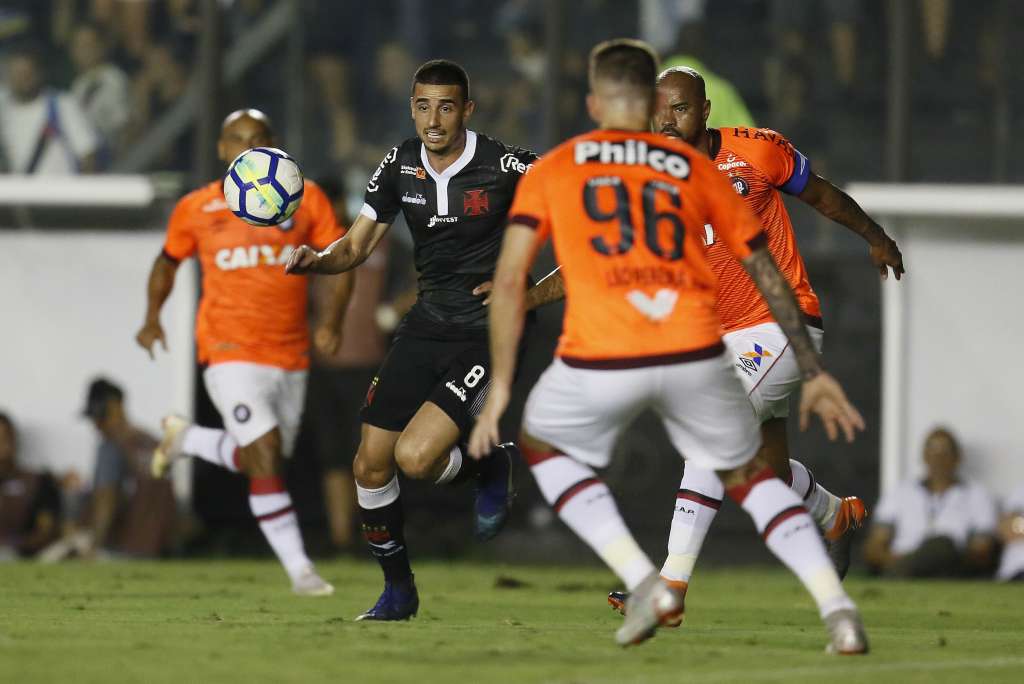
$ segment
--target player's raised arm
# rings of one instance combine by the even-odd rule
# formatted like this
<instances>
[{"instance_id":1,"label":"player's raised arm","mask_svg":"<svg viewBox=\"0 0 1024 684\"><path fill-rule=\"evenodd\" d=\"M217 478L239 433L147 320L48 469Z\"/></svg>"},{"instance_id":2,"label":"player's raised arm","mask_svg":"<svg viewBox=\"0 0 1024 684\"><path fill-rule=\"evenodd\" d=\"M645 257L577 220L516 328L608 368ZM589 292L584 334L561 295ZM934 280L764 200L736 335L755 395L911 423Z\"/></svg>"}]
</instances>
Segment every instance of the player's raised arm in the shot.
<instances>
[{"instance_id":1,"label":"player's raised arm","mask_svg":"<svg viewBox=\"0 0 1024 684\"><path fill-rule=\"evenodd\" d=\"M306 245L299 247L293 252L285 266L286 272L290 274L304 274L309 273L332 274L342 273L358 266L370 256L390 227L391 223L380 223L364 214L360 214L344 237L339 239L320 252Z\"/></svg>"},{"instance_id":2,"label":"player's raised arm","mask_svg":"<svg viewBox=\"0 0 1024 684\"><path fill-rule=\"evenodd\" d=\"M842 225L862 237L869 245L869 252L873 263L880 271L882 278L886 279L890 268L898 281L905 272L902 255L895 241L846 193L827 180L812 172L809 176L805 187L797 196L824 216Z\"/></svg>"},{"instance_id":3,"label":"player's raised arm","mask_svg":"<svg viewBox=\"0 0 1024 684\"><path fill-rule=\"evenodd\" d=\"M147 305L144 323L137 333L135 338L138 344L148 352L151 358L154 358L153 347L158 339L166 352L167 345L164 331L159 320L160 312L164 303L172 291L178 263L162 252L154 261L147 282Z\"/></svg>"},{"instance_id":4,"label":"player's raised arm","mask_svg":"<svg viewBox=\"0 0 1024 684\"><path fill-rule=\"evenodd\" d=\"M513 223L506 229L496 268L489 312L491 367L491 383L486 401L469 440L469 452L472 457L478 459L488 454L500 440L499 421L509 402L515 370L517 352L523 329L526 307L526 284L530 268L537 254L538 246L536 231L528 225Z\"/></svg>"}]
</instances>

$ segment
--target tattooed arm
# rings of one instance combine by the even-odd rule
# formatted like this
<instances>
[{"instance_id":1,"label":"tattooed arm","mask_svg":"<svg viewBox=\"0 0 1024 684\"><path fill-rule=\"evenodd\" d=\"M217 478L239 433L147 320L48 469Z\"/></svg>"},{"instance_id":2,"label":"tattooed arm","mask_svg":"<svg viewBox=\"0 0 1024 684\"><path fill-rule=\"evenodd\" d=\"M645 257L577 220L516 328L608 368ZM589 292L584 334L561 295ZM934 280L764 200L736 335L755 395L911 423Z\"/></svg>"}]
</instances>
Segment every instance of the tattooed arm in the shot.
<instances>
[{"instance_id":1,"label":"tattooed arm","mask_svg":"<svg viewBox=\"0 0 1024 684\"><path fill-rule=\"evenodd\" d=\"M821 362L806 329L803 317L791 288L779 270L767 248L762 247L754 251L743 262L744 267L761 292L775 320L789 340L803 380L808 381L822 372Z\"/></svg>"},{"instance_id":2,"label":"tattooed arm","mask_svg":"<svg viewBox=\"0 0 1024 684\"><path fill-rule=\"evenodd\" d=\"M905 272L902 255L895 241L890 238L882 227L877 223L845 192L817 174L811 173L806 186L797 196L824 216L844 226L864 239L869 245L869 253L873 263L878 268L883 279L887 278L890 267L897 280Z\"/></svg>"},{"instance_id":3,"label":"tattooed arm","mask_svg":"<svg viewBox=\"0 0 1024 684\"><path fill-rule=\"evenodd\" d=\"M849 443L853 441L856 430L864 430L864 420L850 402L838 382L825 371L804 324L802 315L791 288L765 247L759 247L743 260L743 265L760 290L778 324L787 337L797 362L803 383L799 412L801 429L806 429L811 412L817 414L822 421L830 440L834 440L841 430Z\"/></svg>"}]
</instances>

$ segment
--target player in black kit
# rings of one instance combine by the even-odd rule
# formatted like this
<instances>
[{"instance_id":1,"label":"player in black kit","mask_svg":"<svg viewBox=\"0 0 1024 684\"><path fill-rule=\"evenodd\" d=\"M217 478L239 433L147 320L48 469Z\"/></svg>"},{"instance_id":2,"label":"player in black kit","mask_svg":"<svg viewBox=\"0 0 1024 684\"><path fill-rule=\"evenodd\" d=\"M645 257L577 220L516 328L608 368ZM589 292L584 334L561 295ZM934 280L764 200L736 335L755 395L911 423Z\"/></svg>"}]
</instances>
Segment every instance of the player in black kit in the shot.
<instances>
[{"instance_id":1,"label":"player in black kit","mask_svg":"<svg viewBox=\"0 0 1024 684\"><path fill-rule=\"evenodd\" d=\"M490 376L485 300L473 291L492 278L516 184L536 159L535 154L466 129L475 105L469 98L469 79L461 66L446 60L433 60L419 67L413 79L411 110L418 135L391 149L367 184L364 207L346 235L321 253L304 246L295 251L285 267L289 273L339 273L356 267L368 258L399 212L403 213L415 243L415 262L419 274L418 299L398 328L394 342L368 392L362 413L362 439L353 466L364 534L385 575L385 588L376 605L357 619L400 620L416 615L418 598L406 550L396 464L406 476L446 483L476 478L475 533L482 541L494 537L505 523L512 497L511 474L514 445L500 445L479 464L468 457L464 442L485 399Z\"/></svg>"}]
</instances>

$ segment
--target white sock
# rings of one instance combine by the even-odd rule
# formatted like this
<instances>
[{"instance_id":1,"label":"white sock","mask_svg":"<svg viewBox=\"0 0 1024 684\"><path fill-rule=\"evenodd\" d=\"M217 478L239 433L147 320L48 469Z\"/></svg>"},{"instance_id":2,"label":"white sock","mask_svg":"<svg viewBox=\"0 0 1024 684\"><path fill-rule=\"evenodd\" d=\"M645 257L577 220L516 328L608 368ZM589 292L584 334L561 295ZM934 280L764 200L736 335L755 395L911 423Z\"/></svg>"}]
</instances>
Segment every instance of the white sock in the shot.
<instances>
[{"instance_id":1,"label":"white sock","mask_svg":"<svg viewBox=\"0 0 1024 684\"><path fill-rule=\"evenodd\" d=\"M665 578L688 583L704 540L721 504L724 493L722 482L715 472L687 464L677 495L668 544L668 553L660 574Z\"/></svg>"},{"instance_id":2,"label":"white sock","mask_svg":"<svg viewBox=\"0 0 1024 684\"><path fill-rule=\"evenodd\" d=\"M450 452L448 463L445 469L435 482L435 484L443 484L450 483L458 474L462 468L463 460L463 455L461 450L458 445L454 445Z\"/></svg>"},{"instance_id":3,"label":"white sock","mask_svg":"<svg viewBox=\"0 0 1024 684\"><path fill-rule=\"evenodd\" d=\"M622 519L610 491L592 469L564 455L556 454L533 463L531 470L544 497L563 521L600 556L625 584L627 589L632 590L654 571L654 566L635 540Z\"/></svg>"},{"instance_id":4,"label":"white sock","mask_svg":"<svg viewBox=\"0 0 1024 684\"><path fill-rule=\"evenodd\" d=\"M182 450L185 454L196 457L233 472L240 472L234 457L239 446L234 438L224 430L202 427L194 425L186 428L182 444Z\"/></svg>"},{"instance_id":5,"label":"white sock","mask_svg":"<svg viewBox=\"0 0 1024 684\"><path fill-rule=\"evenodd\" d=\"M801 497L811 517L824 532L832 528L841 500L818 483L809 469L800 462L790 459L792 478L791 489Z\"/></svg>"},{"instance_id":6,"label":"white sock","mask_svg":"<svg viewBox=\"0 0 1024 684\"><path fill-rule=\"evenodd\" d=\"M250 507L261 529L293 583L301 572L312 565L304 550L304 546L297 518L292 506L292 501L280 477L252 478L250 482Z\"/></svg>"},{"instance_id":7,"label":"white sock","mask_svg":"<svg viewBox=\"0 0 1024 684\"><path fill-rule=\"evenodd\" d=\"M800 580L815 600L822 618L839 609L856 608L843 588L812 520L794 492L779 479L773 475L755 483L739 503L751 515L758 531L764 538L768 547ZM744 494L730 490L730 495L737 499Z\"/></svg>"}]
</instances>

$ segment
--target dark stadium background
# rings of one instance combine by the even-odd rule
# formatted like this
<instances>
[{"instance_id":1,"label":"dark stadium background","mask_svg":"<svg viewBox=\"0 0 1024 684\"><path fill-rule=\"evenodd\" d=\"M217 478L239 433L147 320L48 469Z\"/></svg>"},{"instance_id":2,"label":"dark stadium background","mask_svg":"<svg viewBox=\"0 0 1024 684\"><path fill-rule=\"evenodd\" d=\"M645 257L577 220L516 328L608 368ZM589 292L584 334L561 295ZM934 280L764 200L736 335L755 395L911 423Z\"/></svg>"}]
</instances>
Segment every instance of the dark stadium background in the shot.
<instances>
[{"instance_id":1,"label":"dark stadium background","mask_svg":"<svg viewBox=\"0 0 1024 684\"><path fill-rule=\"evenodd\" d=\"M278 122L284 147L299 160L309 178L342 178L357 207L364 180L387 149L412 133L403 89L417 63L441 55L462 62L470 73L479 110L471 127L540 152L587 127L583 106L585 52L600 39L639 33L637 3L617 0L295 2L241 1L225 6L208 0L188 4L191 19L217 30L198 32L157 3L149 30L198 90L194 115L171 136L158 136L158 127L177 101L162 103L108 167L158 174L166 193L160 206L143 212L95 213L83 218L95 227L160 226L172 202L184 191L221 173L213 148L220 119L236 107L259 107ZM857 180L979 182L1024 181L1024 145L1014 131L1024 120L1024 69L1014 68L1008 36L1021 33L1024 14L1009 0L953 0L945 51L938 57L927 52L918 2L853 1L854 79L842 85L832 55L832 24L824 3L756 0L710 1L681 34L684 44L670 51L693 55L738 89L757 123L782 131L809 157L816 170L839 184ZM824 308L827 364L865 416L869 429L854 445L830 444L816 425L807 435L792 431L792 452L837 492L876 501L879 475L880 365L879 280L859 239L795 202L788 202L803 253ZM590 558L568 532L546 512L527 471L519 470L520 496L511 530L485 549L474 546L470 533L470 494L416 483L403 483L413 556L477 553L513 560ZM609 477L622 509L647 548L660 558L682 464L654 420L644 417L622 436ZM210 530L186 549L188 553L266 553L247 505L245 481L195 460L194 508ZM317 466L306 434L289 468L288 481L313 552L327 547ZM710 561L761 558L762 546L735 542L754 533L746 516L727 503L707 544ZM532 339L514 411L506 417L509 436L514 434L524 393L550 357L559 326L560 306L542 311L536 339ZM344 67L343 107L355 139L338 144L328 118L339 113L306 70L320 58ZM50 42L52 82L67 85L69 72L62 48ZM230 54L249 62L242 75L221 78L213 65ZM204 425L220 421L198 381L195 418ZM4 3L35 17L45 14L47 4L28 0ZM138 60L122 52L117 56L127 72L141 68ZM53 211L43 223L58 226L70 218ZM392 266L397 273L409 259L407 247ZM547 254L536 275L553 265Z\"/></svg>"}]
</instances>

